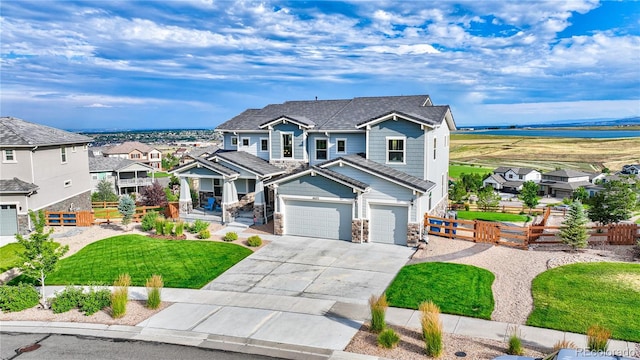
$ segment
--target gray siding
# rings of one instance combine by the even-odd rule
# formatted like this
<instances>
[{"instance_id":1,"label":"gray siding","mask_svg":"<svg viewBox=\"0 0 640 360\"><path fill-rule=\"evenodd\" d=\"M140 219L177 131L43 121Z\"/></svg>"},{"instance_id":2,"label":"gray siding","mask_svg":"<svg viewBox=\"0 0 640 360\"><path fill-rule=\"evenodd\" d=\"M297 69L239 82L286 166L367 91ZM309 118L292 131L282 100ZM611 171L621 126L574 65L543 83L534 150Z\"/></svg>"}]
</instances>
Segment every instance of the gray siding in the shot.
<instances>
[{"instance_id":1,"label":"gray siding","mask_svg":"<svg viewBox=\"0 0 640 360\"><path fill-rule=\"evenodd\" d=\"M229 133L225 132L223 135L223 142L224 140L223 146L224 144L223 148L226 150L237 150L237 146L232 146L231 143L231 138L236 136L231 133Z\"/></svg>"},{"instance_id":2,"label":"gray siding","mask_svg":"<svg viewBox=\"0 0 640 360\"><path fill-rule=\"evenodd\" d=\"M328 137L325 133L313 133L309 134L308 142L309 156L309 161L311 165L315 165L324 162L324 160L316 160L316 156L315 139L322 138L326 138L328 141L328 160L334 159L343 156L350 154L365 153L366 151L366 147L365 142L366 136L364 132L360 133L330 133ZM337 139L346 139L346 153L337 153Z\"/></svg>"},{"instance_id":3,"label":"gray siding","mask_svg":"<svg viewBox=\"0 0 640 360\"><path fill-rule=\"evenodd\" d=\"M269 161L269 151L264 152L260 150L261 146L260 142L261 138L266 138L268 142L269 133L265 132L266 133L249 133L251 134L239 133L238 136L238 145L237 150L244 151L253 155L261 158ZM244 147L243 143L243 139L249 139L249 145Z\"/></svg>"},{"instance_id":4,"label":"gray siding","mask_svg":"<svg viewBox=\"0 0 640 360\"><path fill-rule=\"evenodd\" d=\"M275 126L272 132L271 141L272 139L271 150L271 159L278 160L283 159L281 155L281 132L293 132L293 160L303 160L304 158L305 146L303 132L297 125L280 123Z\"/></svg>"},{"instance_id":5,"label":"gray siding","mask_svg":"<svg viewBox=\"0 0 640 360\"><path fill-rule=\"evenodd\" d=\"M324 177L318 175L314 176L306 175L285 183L280 184L278 187L278 193L282 195L292 195L307 196L326 197L355 198L355 195L350 187L338 183Z\"/></svg>"},{"instance_id":6,"label":"gray siding","mask_svg":"<svg viewBox=\"0 0 640 360\"><path fill-rule=\"evenodd\" d=\"M369 159L389 166L395 169L402 171L420 178L424 178L424 147L425 133L419 125L408 121L400 120L395 121L389 120L378 124L372 127L369 133ZM387 163L387 146L386 137L390 136L395 137L406 137L405 146L405 164L399 164Z\"/></svg>"},{"instance_id":7,"label":"gray siding","mask_svg":"<svg viewBox=\"0 0 640 360\"><path fill-rule=\"evenodd\" d=\"M209 169L201 167L202 168L195 167L188 170L180 172L181 175L194 175L206 177L217 177L222 178L222 175Z\"/></svg>"}]
</instances>

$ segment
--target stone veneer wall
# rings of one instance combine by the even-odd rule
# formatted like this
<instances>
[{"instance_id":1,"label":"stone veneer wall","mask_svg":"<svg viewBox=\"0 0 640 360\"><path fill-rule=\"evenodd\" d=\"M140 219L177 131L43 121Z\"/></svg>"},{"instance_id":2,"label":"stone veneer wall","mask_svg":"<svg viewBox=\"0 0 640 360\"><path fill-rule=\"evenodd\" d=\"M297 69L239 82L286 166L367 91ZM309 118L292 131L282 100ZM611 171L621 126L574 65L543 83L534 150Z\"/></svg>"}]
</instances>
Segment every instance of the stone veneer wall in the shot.
<instances>
[{"instance_id":1,"label":"stone veneer wall","mask_svg":"<svg viewBox=\"0 0 640 360\"><path fill-rule=\"evenodd\" d=\"M306 162L302 161L277 160L276 160L272 160L269 162L273 165L286 170L288 174L289 173L290 173L297 170L307 168L308 164Z\"/></svg>"},{"instance_id":2,"label":"stone veneer wall","mask_svg":"<svg viewBox=\"0 0 640 360\"><path fill-rule=\"evenodd\" d=\"M264 224L264 205L255 205L254 203L253 214L256 224L260 225Z\"/></svg>"},{"instance_id":3,"label":"stone veneer wall","mask_svg":"<svg viewBox=\"0 0 640 360\"><path fill-rule=\"evenodd\" d=\"M73 206L72 211L90 210L92 209L91 198L91 190L72 197L61 201L42 209L45 211L70 211L72 204Z\"/></svg>"},{"instance_id":4,"label":"stone veneer wall","mask_svg":"<svg viewBox=\"0 0 640 360\"><path fill-rule=\"evenodd\" d=\"M437 204L433 210L429 212L429 215L440 217L445 217L448 207L448 196L445 196L440 203Z\"/></svg>"},{"instance_id":5,"label":"stone veneer wall","mask_svg":"<svg viewBox=\"0 0 640 360\"><path fill-rule=\"evenodd\" d=\"M29 229L29 216L27 215L18 215L17 217L18 227L18 231L21 235L25 235L29 234L30 230Z\"/></svg>"},{"instance_id":6,"label":"stone veneer wall","mask_svg":"<svg viewBox=\"0 0 640 360\"><path fill-rule=\"evenodd\" d=\"M419 223L408 223L407 228L407 246L417 246L419 241L420 241L420 232L421 224Z\"/></svg>"},{"instance_id":7,"label":"stone veneer wall","mask_svg":"<svg viewBox=\"0 0 640 360\"><path fill-rule=\"evenodd\" d=\"M282 213L274 213L274 234L277 235L283 235L284 229L284 224L283 217Z\"/></svg>"},{"instance_id":8,"label":"stone veneer wall","mask_svg":"<svg viewBox=\"0 0 640 360\"><path fill-rule=\"evenodd\" d=\"M363 243L369 241L368 234L369 236L369 220L363 219L353 219L352 222L352 243Z\"/></svg>"}]
</instances>

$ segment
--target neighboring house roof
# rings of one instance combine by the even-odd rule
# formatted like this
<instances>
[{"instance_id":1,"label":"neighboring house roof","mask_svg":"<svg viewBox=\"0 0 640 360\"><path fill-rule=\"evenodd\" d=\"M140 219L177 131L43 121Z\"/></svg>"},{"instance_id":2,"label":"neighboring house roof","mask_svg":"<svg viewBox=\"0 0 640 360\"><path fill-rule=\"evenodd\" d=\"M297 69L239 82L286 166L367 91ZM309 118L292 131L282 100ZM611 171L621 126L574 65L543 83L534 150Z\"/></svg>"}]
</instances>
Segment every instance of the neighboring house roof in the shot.
<instances>
[{"instance_id":1,"label":"neighboring house roof","mask_svg":"<svg viewBox=\"0 0 640 360\"><path fill-rule=\"evenodd\" d=\"M222 175L231 177L240 175L238 172L219 163L200 158L194 158L194 161L183 165L178 166L169 171L170 174L172 174L195 167L201 166L218 173L222 174Z\"/></svg>"},{"instance_id":2,"label":"neighboring house roof","mask_svg":"<svg viewBox=\"0 0 640 360\"><path fill-rule=\"evenodd\" d=\"M128 167L134 164L147 168L150 170L154 170L152 167L140 162L135 161L128 159L119 158L113 157L89 157L89 172L108 172L119 171Z\"/></svg>"},{"instance_id":3,"label":"neighboring house roof","mask_svg":"<svg viewBox=\"0 0 640 360\"><path fill-rule=\"evenodd\" d=\"M362 191L366 191L370 186L360 181L326 168L322 168L318 166L314 166L305 169L301 169L292 173L283 175L265 182L265 186L273 184L287 181L310 174L320 174L320 175L343 184L352 188Z\"/></svg>"},{"instance_id":4,"label":"neighboring house roof","mask_svg":"<svg viewBox=\"0 0 640 360\"><path fill-rule=\"evenodd\" d=\"M93 141L90 137L38 124L28 122L21 119L10 117L0 117L0 146L25 147L74 144L85 144Z\"/></svg>"},{"instance_id":5,"label":"neighboring house roof","mask_svg":"<svg viewBox=\"0 0 640 360\"><path fill-rule=\"evenodd\" d=\"M308 128L312 128L315 127L316 123L304 116L291 116L283 115L277 117L273 119L260 124L261 129L274 125L280 122L287 121L294 123L294 124Z\"/></svg>"},{"instance_id":6,"label":"neighboring house roof","mask_svg":"<svg viewBox=\"0 0 640 360\"><path fill-rule=\"evenodd\" d=\"M405 96L359 97L348 100L326 100L290 101L280 104L272 104L260 109L251 109L247 110L217 127L216 130L239 131L259 130L271 123L287 118L308 128L312 127L316 131L356 130L358 126L363 126L370 122L374 122L388 115L397 114L417 122L431 126L440 124L445 120L446 114L450 113L449 106L433 106L428 95Z\"/></svg>"},{"instance_id":7,"label":"neighboring house roof","mask_svg":"<svg viewBox=\"0 0 640 360\"><path fill-rule=\"evenodd\" d=\"M367 159L359 154L353 154L331 160L319 165L320 167L325 168L337 163L344 162L380 177L387 179L405 186L419 191L425 193L431 190L436 184L430 181L421 179L417 177Z\"/></svg>"},{"instance_id":8,"label":"neighboring house roof","mask_svg":"<svg viewBox=\"0 0 640 360\"><path fill-rule=\"evenodd\" d=\"M518 188L522 186L524 182L522 181L505 181L502 185L504 186L502 187L513 188Z\"/></svg>"},{"instance_id":9,"label":"neighboring house roof","mask_svg":"<svg viewBox=\"0 0 640 360\"><path fill-rule=\"evenodd\" d=\"M218 146L214 145L209 145L211 146L201 147L195 148L184 155L194 158L198 157L202 157L203 155L208 156L213 154L220 149Z\"/></svg>"},{"instance_id":10,"label":"neighboring house roof","mask_svg":"<svg viewBox=\"0 0 640 360\"><path fill-rule=\"evenodd\" d=\"M589 176L589 174L587 173L574 170L570 169L561 169L563 170L558 170L550 172L549 172L542 175L548 176L565 177L569 178L580 177Z\"/></svg>"},{"instance_id":11,"label":"neighboring house roof","mask_svg":"<svg viewBox=\"0 0 640 360\"><path fill-rule=\"evenodd\" d=\"M494 180L494 181L499 184L503 184L507 181L500 175L496 174L491 174L486 178L482 181L486 181L490 179Z\"/></svg>"},{"instance_id":12,"label":"neighboring house roof","mask_svg":"<svg viewBox=\"0 0 640 360\"><path fill-rule=\"evenodd\" d=\"M23 181L15 177L12 179L4 179L0 180L0 193L25 193L25 194L33 192L39 189L37 185Z\"/></svg>"},{"instance_id":13,"label":"neighboring house roof","mask_svg":"<svg viewBox=\"0 0 640 360\"><path fill-rule=\"evenodd\" d=\"M231 164L261 176L272 176L281 174L287 171L283 169L275 166L263 159L243 151L219 151L207 160L214 160L218 158Z\"/></svg>"},{"instance_id":14,"label":"neighboring house roof","mask_svg":"<svg viewBox=\"0 0 640 360\"><path fill-rule=\"evenodd\" d=\"M494 170L494 174L503 174L510 170L514 172L515 174L520 175L526 175L537 170L530 168L510 167L499 167Z\"/></svg>"},{"instance_id":15,"label":"neighboring house roof","mask_svg":"<svg viewBox=\"0 0 640 360\"><path fill-rule=\"evenodd\" d=\"M577 189L580 187L589 187L593 185L588 181L567 182L551 181L543 181L539 183L541 184L539 185L545 185L553 188L566 190L570 190L572 191Z\"/></svg>"},{"instance_id":16,"label":"neighboring house roof","mask_svg":"<svg viewBox=\"0 0 640 360\"><path fill-rule=\"evenodd\" d=\"M107 155L116 154L128 154L133 151L137 150L141 152L146 153L150 152L156 149L146 144L139 142L125 142L121 144L113 146L103 150L102 153Z\"/></svg>"}]
</instances>

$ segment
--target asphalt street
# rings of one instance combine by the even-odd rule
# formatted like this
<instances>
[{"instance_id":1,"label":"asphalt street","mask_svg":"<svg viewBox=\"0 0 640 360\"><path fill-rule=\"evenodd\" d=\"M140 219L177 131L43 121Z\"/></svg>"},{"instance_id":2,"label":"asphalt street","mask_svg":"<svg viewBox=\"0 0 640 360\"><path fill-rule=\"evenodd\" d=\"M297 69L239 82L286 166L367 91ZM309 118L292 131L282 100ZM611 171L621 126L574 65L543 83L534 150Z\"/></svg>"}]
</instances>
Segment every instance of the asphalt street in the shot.
<instances>
[{"instance_id":1,"label":"asphalt street","mask_svg":"<svg viewBox=\"0 0 640 360\"><path fill-rule=\"evenodd\" d=\"M102 359L117 360L144 359L155 360L159 359L222 360L275 360L276 358L247 354L234 353L202 348L168 344L129 340L78 336L49 334L30 334L8 333L2 332L0 336L0 356L1 360L60 359L87 359L98 360ZM18 352L16 350L29 347L33 344L37 344L32 351Z\"/></svg>"}]
</instances>

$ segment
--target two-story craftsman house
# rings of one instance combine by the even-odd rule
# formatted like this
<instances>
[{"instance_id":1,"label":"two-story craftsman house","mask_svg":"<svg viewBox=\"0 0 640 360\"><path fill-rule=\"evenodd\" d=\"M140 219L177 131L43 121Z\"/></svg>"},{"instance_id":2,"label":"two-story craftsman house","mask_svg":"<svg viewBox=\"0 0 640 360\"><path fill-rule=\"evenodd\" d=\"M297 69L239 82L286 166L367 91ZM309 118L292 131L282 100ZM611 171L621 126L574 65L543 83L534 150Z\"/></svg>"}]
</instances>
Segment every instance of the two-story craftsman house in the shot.
<instances>
[{"instance_id":1,"label":"two-story craftsman house","mask_svg":"<svg viewBox=\"0 0 640 360\"><path fill-rule=\"evenodd\" d=\"M443 214L447 207L449 148L450 132L456 129L450 106L435 106L428 95L411 96L364 97L342 100L290 101L280 104L272 104L260 109L249 109L217 127L224 137L222 149L207 159L200 159L173 170L185 183L189 177L198 179L200 191L208 191L221 202L223 211L245 194L254 192L256 197L254 214L261 221L269 210L273 211L275 233L360 242L376 242L415 245L422 235L423 213ZM188 202L186 193L180 201Z\"/></svg>"}]
</instances>

